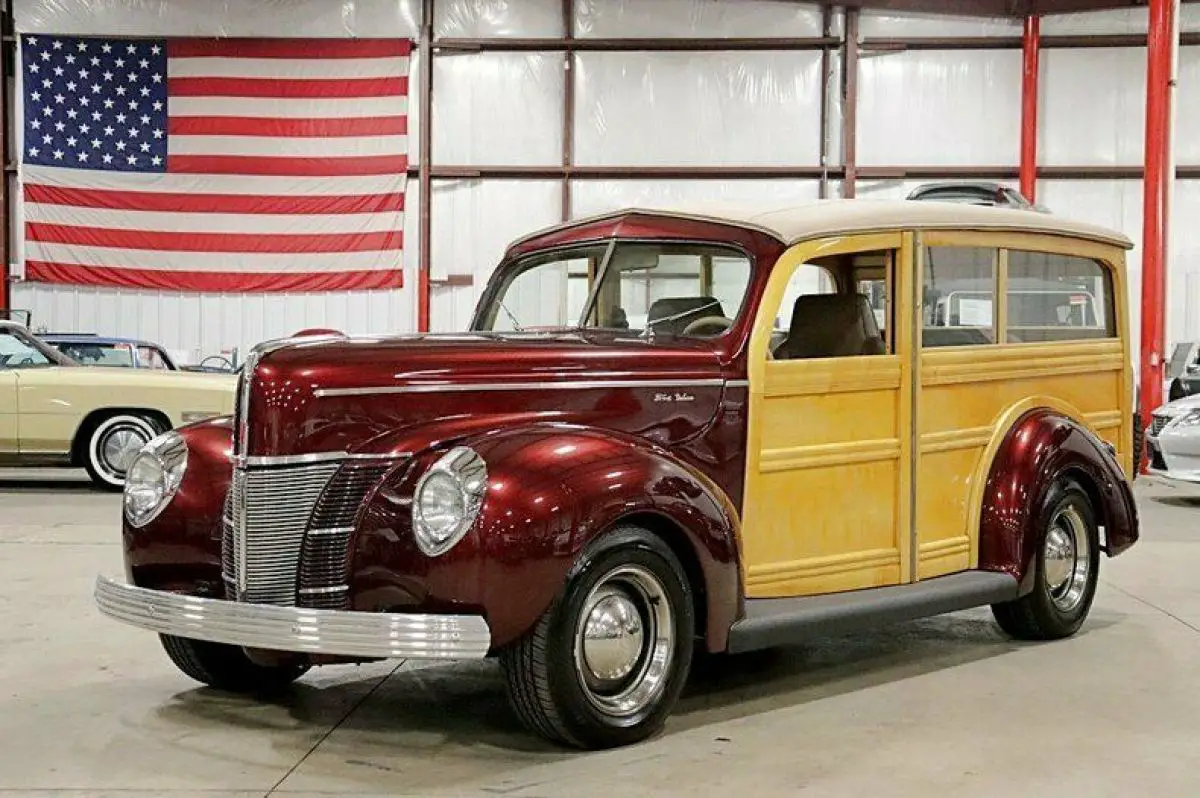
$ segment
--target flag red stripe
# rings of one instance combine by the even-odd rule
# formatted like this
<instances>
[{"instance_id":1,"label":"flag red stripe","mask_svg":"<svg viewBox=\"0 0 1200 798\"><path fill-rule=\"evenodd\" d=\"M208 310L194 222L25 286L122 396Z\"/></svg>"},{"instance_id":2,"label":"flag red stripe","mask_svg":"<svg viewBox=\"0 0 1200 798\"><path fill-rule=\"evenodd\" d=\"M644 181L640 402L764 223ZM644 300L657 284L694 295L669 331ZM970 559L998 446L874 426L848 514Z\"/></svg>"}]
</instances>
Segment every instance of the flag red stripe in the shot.
<instances>
[{"instance_id":1,"label":"flag red stripe","mask_svg":"<svg viewBox=\"0 0 1200 798\"><path fill-rule=\"evenodd\" d=\"M408 56L411 52L411 40L403 39L259 39L235 38L209 39L185 39L169 39L167 53L169 58L200 57L309 59L314 58L347 59Z\"/></svg>"},{"instance_id":2,"label":"flag red stripe","mask_svg":"<svg viewBox=\"0 0 1200 798\"><path fill-rule=\"evenodd\" d=\"M328 196L254 195L220 194L192 194L82 189L27 183L24 187L25 202L113 210L192 213L275 214L284 215L377 213L404 210L404 193Z\"/></svg>"},{"instance_id":3,"label":"flag red stripe","mask_svg":"<svg viewBox=\"0 0 1200 798\"><path fill-rule=\"evenodd\" d=\"M77 246L183 252L301 254L401 250L403 237L402 230L349 234L278 234L165 232L50 224L30 222L26 224L26 240Z\"/></svg>"},{"instance_id":4,"label":"flag red stripe","mask_svg":"<svg viewBox=\"0 0 1200 798\"><path fill-rule=\"evenodd\" d=\"M350 98L404 96L408 93L408 77L325 79L244 78L224 77L181 77L168 79L168 92L171 97L243 97L274 98Z\"/></svg>"},{"instance_id":5,"label":"flag red stripe","mask_svg":"<svg viewBox=\"0 0 1200 798\"><path fill-rule=\"evenodd\" d=\"M251 292L256 293L401 289L403 283L402 268L395 269L308 273L241 273L134 269L130 268L82 266L41 261L26 261L26 279L39 282L179 291L212 292Z\"/></svg>"},{"instance_id":6,"label":"flag red stripe","mask_svg":"<svg viewBox=\"0 0 1200 798\"><path fill-rule=\"evenodd\" d=\"M291 176L352 176L394 174L405 173L408 168L408 156L369 156L325 158L201 155L173 155L168 157L168 172L180 173Z\"/></svg>"},{"instance_id":7,"label":"flag red stripe","mask_svg":"<svg viewBox=\"0 0 1200 798\"><path fill-rule=\"evenodd\" d=\"M406 135L408 131L407 116L397 116L342 118L269 118L226 116L173 116L169 119L168 130L171 135L207 135L308 138L381 136L386 135Z\"/></svg>"}]
</instances>

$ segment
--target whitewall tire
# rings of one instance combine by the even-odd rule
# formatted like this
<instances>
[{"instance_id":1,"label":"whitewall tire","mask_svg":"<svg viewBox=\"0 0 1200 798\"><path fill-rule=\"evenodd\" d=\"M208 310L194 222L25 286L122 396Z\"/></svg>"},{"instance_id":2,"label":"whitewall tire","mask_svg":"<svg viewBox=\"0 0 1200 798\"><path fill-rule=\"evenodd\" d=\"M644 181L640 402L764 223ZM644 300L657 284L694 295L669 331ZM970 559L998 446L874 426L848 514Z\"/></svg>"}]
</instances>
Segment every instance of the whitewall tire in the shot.
<instances>
[{"instance_id":1,"label":"whitewall tire","mask_svg":"<svg viewBox=\"0 0 1200 798\"><path fill-rule=\"evenodd\" d=\"M103 489L117 491L123 489L126 473L138 451L160 433L155 423L147 417L130 413L120 413L104 419L88 434L83 453L84 466L94 483Z\"/></svg>"}]
</instances>

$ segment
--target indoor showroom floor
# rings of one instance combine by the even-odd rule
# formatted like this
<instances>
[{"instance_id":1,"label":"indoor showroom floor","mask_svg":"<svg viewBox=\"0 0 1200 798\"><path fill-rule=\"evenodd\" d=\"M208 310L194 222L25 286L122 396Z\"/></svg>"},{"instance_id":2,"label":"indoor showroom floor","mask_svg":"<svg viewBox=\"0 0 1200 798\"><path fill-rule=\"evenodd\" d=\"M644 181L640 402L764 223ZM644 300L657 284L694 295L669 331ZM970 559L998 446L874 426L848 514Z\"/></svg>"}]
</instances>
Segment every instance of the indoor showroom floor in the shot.
<instances>
[{"instance_id":1,"label":"indoor showroom floor","mask_svg":"<svg viewBox=\"0 0 1200 798\"><path fill-rule=\"evenodd\" d=\"M1196 798L1200 786L1200 493L1139 479L1143 541L1125 556L1102 562L1102 585L1090 620L1077 638L1050 644L1016 644L1001 636L984 609L725 662L698 672L663 735L632 748L589 754L554 749L523 733L507 709L494 663L423 667L394 662L313 670L286 699L267 705L203 689L173 669L154 636L104 619L91 602L95 572L121 573L117 528L120 497L97 493L72 477L17 481L23 472L0 473L0 795L212 795L611 796L936 795Z\"/></svg>"}]
</instances>

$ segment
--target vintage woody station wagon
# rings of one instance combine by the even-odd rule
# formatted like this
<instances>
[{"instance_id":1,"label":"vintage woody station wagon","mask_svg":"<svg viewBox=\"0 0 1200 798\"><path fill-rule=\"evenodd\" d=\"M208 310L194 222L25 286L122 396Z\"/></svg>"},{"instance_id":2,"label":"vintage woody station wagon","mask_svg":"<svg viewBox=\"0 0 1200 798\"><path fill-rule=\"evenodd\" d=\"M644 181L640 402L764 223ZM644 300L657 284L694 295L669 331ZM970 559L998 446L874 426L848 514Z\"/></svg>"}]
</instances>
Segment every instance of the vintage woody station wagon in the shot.
<instances>
[{"instance_id":1,"label":"vintage woody station wagon","mask_svg":"<svg viewBox=\"0 0 1200 798\"><path fill-rule=\"evenodd\" d=\"M124 501L125 579L99 578L95 597L106 615L161 634L166 653L185 674L219 688L250 691L287 684L314 665L395 657L435 659L499 657L515 711L531 730L565 744L596 748L634 742L663 726L698 652L738 652L790 643L805 636L989 605L1003 630L1022 639L1057 639L1079 630L1094 600L1101 552L1114 557L1136 543L1139 524L1130 490L1132 385L1124 258L1130 242L1118 233L1026 211L926 202L836 201L763 213L631 210L568 223L514 242L486 288L468 334L298 338L260 345L244 367L234 417L188 425L148 443L129 472Z\"/></svg>"}]
</instances>

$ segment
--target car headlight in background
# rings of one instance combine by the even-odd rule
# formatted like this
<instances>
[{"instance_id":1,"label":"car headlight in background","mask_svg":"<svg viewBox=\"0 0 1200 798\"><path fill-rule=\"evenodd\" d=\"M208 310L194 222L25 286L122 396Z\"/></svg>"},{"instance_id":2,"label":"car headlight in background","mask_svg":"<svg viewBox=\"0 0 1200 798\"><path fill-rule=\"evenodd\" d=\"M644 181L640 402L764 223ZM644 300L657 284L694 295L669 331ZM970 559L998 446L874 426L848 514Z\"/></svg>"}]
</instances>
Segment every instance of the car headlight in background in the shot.
<instances>
[{"instance_id":1,"label":"car headlight in background","mask_svg":"<svg viewBox=\"0 0 1200 798\"><path fill-rule=\"evenodd\" d=\"M467 447L456 447L448 452L433 464L417 483L413 499L413 529L418 546L427 556L437 556L449 550L465 535L477 518L487 489L487 470L483 459L473 450Z\"/></svg>"},{"instance_id":2,"label":"car headlight in background","mask_svg":"<svg viewBox=\"0 0 1200 798\"><path fill-rule=\"evenodd\" d=\"M186 443L180 435L172 431L158 436L145 445L136 456L126 475L123 500L125 517L133 527L141 527L153 520L169 503L178 490L186 470L188 452Z\"/></svg>"}]
</instances>

